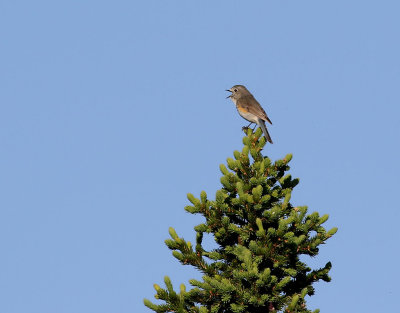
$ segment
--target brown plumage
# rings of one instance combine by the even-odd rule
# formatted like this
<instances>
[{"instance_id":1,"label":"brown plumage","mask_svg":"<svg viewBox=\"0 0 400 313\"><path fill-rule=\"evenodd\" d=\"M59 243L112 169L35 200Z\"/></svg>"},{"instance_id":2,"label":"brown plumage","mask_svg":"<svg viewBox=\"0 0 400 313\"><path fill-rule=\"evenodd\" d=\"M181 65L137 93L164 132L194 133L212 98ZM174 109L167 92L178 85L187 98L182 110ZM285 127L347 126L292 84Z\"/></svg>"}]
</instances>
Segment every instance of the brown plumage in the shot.
<instances>
[{"instance_id":1,"label":"brown plumage","mask_svg":"<svg viewBox=\"0 0 400 313\"><path fill-rule=\"evenodd\" d=\"M252 94L248 95L243 96L237 100L236 104L237 108L245 109L247 112L251 113L264 120L265 121L267 121L272 125L271 121L264 110Z\"/></svg>"},{"instance_id":2,"label":"brown plumage","mask_svg":"<svg viewBox=\"0 0 400 313\"><path fill-rule=\"evenodd\" d=\"M227 90L233 93L229 97L235 104L239 114L245 119L251 123L255 123L260 126L268 142L273 143L265 124L265 121L269 122L272 125L271 121L264 110L252 94L248 91L246 87L242 85L235 85L231 89Z\"/></svg>"}]
</instances>

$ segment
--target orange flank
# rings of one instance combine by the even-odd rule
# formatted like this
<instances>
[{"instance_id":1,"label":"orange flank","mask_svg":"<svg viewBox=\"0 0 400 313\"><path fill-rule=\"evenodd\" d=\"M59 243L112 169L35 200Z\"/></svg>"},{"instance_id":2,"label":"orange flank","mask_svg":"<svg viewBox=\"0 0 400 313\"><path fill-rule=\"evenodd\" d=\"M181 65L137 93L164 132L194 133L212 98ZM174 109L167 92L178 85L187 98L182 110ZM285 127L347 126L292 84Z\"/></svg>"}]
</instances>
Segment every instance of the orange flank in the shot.
<instances>
[{"instance_id":1,"label":"orange flank","mask_svg":"<svg viewBox=\"0 0 400 313\"><path fill-rule=\"evenodd\" d=\"M238 106L237 109L242 112L247 113L248 112L245 108Z\"/></svg>"}]
</instances>

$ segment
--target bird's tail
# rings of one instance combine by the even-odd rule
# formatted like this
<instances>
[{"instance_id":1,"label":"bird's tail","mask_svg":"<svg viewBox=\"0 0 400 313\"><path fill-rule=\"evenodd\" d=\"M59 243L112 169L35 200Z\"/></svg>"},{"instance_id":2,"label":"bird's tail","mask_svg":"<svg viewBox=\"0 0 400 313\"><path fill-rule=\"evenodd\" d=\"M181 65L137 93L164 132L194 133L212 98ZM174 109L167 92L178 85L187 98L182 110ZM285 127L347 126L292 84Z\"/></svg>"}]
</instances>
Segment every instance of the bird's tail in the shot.
<instances>
[{"instance_id":1,"label":"bird's tail","mask_svg":"<svg viewBox=\"0 0 400 313\"><path fill-rule=\"evenodd\" d=\"M269 134L265 124L264 120L259 119L259 125L261 128L265 136L266 140L272 144L273 144L273 142Z\"/></svg>"}]
</instances>

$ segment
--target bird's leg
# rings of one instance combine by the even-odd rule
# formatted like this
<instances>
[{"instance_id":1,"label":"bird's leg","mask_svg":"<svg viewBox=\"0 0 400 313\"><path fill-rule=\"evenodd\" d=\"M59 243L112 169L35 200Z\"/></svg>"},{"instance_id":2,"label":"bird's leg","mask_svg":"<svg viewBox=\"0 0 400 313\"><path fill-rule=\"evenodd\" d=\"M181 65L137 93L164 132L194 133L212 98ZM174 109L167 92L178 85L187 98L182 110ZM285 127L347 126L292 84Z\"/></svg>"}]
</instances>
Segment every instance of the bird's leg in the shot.
<instances>
[{"instance_id":1,"label":"bird's leg","mask_svg":"<svg viewBox=\"0 0 400 313\"><path fill-rule=\"evenodd\" d=\"M245 126L242 127L242 130L245 131L248 129L251 124L253 124L253 122L250 122L249 125ZM254 129L253 130L254 132Z\"/></svg>"}]
</instances>

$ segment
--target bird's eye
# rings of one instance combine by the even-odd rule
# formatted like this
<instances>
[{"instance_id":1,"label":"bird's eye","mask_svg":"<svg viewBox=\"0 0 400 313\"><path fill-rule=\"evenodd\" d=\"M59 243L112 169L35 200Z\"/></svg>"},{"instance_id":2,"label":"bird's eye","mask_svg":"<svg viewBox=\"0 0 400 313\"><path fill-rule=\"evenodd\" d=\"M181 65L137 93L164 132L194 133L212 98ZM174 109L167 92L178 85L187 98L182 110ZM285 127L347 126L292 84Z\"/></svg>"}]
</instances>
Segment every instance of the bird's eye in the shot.
<instances>
[{"instance_id":1,"label":"bird's eye","mask_svg":"<svg viewBox=\"0 0 400 313\"><path fill-rule=\"evenodd\" d=\"M237 89L234 89L234 92L237 92Z\"/></svg>"}]
</instances>

